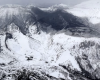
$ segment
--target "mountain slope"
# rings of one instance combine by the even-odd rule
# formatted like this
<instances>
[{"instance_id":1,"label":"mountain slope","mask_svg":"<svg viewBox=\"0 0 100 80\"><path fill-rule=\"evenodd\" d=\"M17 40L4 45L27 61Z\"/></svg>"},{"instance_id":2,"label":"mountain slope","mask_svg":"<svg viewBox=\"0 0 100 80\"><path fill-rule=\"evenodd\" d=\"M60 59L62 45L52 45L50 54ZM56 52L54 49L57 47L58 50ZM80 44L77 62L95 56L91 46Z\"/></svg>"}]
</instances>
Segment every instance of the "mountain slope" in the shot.
<instances>
[{"instance_id":1,"label":"mountain slope","mask_svg":"<svg viewBox=\"0 0 100 80\"><path fill-rule=\"evenodd\" d=\"M14 6L12 5L8 5L6 6L1 6L0 11L4 14L0 14L0 34L1 34L5 31L7 31L7 29L11 23L13 23L18 26L19 29L23 34L27 34L28 32L28 27L32 25L34 25L38 26L38 32L39 30L43 30L45 32L53 33L51 32L54 31L56 31L67 30L68 34L70 32L71 35L76 36L82 36L82 34L85 34L85 37L94 36L98 36L99 38L99 33L88 27L90 25L86 26L88 25L82 22L85 22L80 18L73 15L65 11L67 9L59 9L59 7L57 7L55 11L50 12L46 12L37 7L31 6L24 7L15 5ZM59 5L62 6L62 4ZM49 30L53 30L52 31L51 31ZM59 6L58 4L57 6ZM65 6L64 4L63 6Z\"/></svg>"},{"instance_id":2,"label":"mountain slope","mask_svg":"<svg viewBox=\"0 0 100 80\"><path fill-rule=\"evenodd\" d=\"M37 72L41 71L45 73L46 74L45 76L49 75L50 76L57 78L55 79L59 79L61 78L67 80L74 80L74 78L78 78L76 79L82 78L86 80L91 79L89 80L93 79L95 80L100 79L99 75L100 74L96 72L100 69L96 66L98 65L99 67L99 58L95 56L98 55L99 55L99 45L100 41L99 38L89 38L75 37L69 36L63 33L52 35L46 33L41 30L39 34L37 32L37 26L30 26L29 29L29 34L25 35L17 29L15 29L15 28L10 31L9 30L9 34L1 35L0 39L1 41L0 66L1 66L0 71L3 72L7 76L3 79L6 80L5 78L12 78L9 80L13 79L13 77L9 77L9 74L13 75L17 73L17 70L19 70L23 72L24 69L28 69L29 71L28 75L34 68ZM46 77L48 78L44 80L49 80L47 79L53 80L49 77ZM11 25L8 26L16 26L15 24ZM75 76L73 77L69 76L71 75ZM38 73L42 75L44 74L40 73ZM95 72L93 75L92 72ZM81 75L82 76L77 76L77 75ZM88 76L86 76L87 74L88 72ZM72 73L75 72L75 74ZM20 76L20 74L17 75ZM94 53L95 51L95 55ZM87 68L88 66L88 70ZM34 77L36 77L35 75ZM40 77L39 79L41 79ZM68 74L70 75L67 75ZM65 76L66 75L68 76ZM15 76L14 77L15 79ZM17 77L16 78L17 80Z\"/></svg>"},{"instance_id":3,"label":"mountain slope","mask_svg":"<svg viewBox=\"0 0 100 80\"><path fill-rule=\"evenodd\" d=\"M90 22L94 24L96 24L100 23L100 0L89 0L87 1L86 1L73 7L68 10L67 11L77 16L82 17L87 17Z\"/></svg>"},{"instance_id":4,"label":"mountain slope","mask_svg":"<svg viewBox=\"0 0 100 80\"><path fill-rule=\"evenodd\" d=\"M11 6L4 6L0 7L0 36L0 80L100 80L100 51L100 38L97 38L99 34L99 33L95 31L84 23L82 18L75 16L65 11L67 9L59 9L57 6L57 10L51 11L52 12L41 10L40 8L32 6L25 7L19 6L14 5L16 6L9 5ZM86 38L87 34L90 37ZM96 37L91 37L91 36L95 36Z\"/></svg>"},{"instance_id":5,"label":"mountain slope","mask_svg":"<svg viewBox=\"0 0 100 80\"><path fill-rule=\"evenodd\" d=\"M72 15L67 12L66 12L61 9L60 11L57 7L57 10L50 13L51 12L47 12L43 11L40 9L36 7L32 6L25 7L17 6L2 6L0 9L1 14L0 15L0 27L2 30L6 30L8 24L9 26L12 23L16 24L19 28L24 34L27 33L28 26L31 25L40 23L39 24L42 26L40 27L45 26L45 27L52 26L50 27L56 30L59 30L66 29L70 27L70 28L73 27L86 27L86 25L84 24L82 24L81 19Z\"/></svg>"}]
</instances>

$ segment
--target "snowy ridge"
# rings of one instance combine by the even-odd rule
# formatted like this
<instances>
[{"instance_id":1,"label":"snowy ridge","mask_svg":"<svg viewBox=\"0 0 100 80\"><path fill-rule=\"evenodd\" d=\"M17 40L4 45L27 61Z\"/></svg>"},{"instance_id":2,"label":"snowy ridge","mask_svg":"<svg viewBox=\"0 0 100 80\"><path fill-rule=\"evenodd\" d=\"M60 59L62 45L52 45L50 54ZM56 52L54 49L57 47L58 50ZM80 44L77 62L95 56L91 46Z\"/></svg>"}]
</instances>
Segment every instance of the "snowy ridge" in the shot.
<instances>
[{"instance_id":1,"label":"snowy ridge","mask_svg":"<svg viewBox=\"0 0 100 80\"><path fill-rule=\"evenodd\" d=\"M86 1L73 7L68 10L67 11L77 16L81 17L85 18L84 17L88 18L88 19L91 23L96 24L100 23L100 0L89 0L87 1Z\"/></svg>"},{"instance_id":2,"label":"snowy ridge","mask_svg":"<svg viewBox=\"0 0 100 80\"><path fill-rule=\"evenodd\" d=\"M64 4L59 4L46 8L40 8L41 10L46 11L51 11L49 12L56 11L58 9L68 9L68 6Z\"/></svg>"}]
</instances>

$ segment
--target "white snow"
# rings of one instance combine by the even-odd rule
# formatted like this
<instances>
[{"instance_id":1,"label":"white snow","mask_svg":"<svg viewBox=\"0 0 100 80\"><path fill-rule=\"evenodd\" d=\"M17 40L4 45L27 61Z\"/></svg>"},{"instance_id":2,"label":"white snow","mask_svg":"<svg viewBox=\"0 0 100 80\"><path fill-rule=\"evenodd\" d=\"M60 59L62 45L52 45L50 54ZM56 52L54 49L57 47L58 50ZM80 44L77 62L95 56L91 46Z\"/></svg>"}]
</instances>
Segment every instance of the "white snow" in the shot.
<instances>
[{"instance_id":1,"label":"white snow","mask_svg":"<svg viewBox=\"0 0 100 80\"><path fill-rule=\"evenodd\" d=\"M80 69L78 64L73 55L71 55L71 51L70 51L73 46L73 45L78 44L83 41L85 40L85 38L81 38L69 36L63 33L52 35L44 33L46 32L41 32L41 34L38 34L34 33L34 29L36 28L33 28L32 27L34 35L33 33L30 37L24 35L19 31L16 30L15 32L11 32L11 33L13 37L13 39L8 39L6 42L9 49L11 50L13 56L15 56L15 58L21 63L19 64L28 65L38 65L42 66L47 64L44 62L48 62L48 65L52 65L53 67L53 65L58 66L59 64L63 64L63 63L67 65L68 63L65 62L70 62L74 68L80 71L82 70ZM27 57L31 57L29 56L33 56L33 60L29 61L27 61ZM98 41L98 39L96 38L91 38L88 40ZM9 54L10 56L11 54L11 53ZM2 45L3 46L6 44Z\"/></svg>"},{"instance_id":2,"label":"white snow","mask_svg":"<svg viewBox=\"0 0 100 80\"><path fill-rule=\"evenodd\" d=\"M57 78L64 78L64 74L63 76L59 71L54 71L56 72L52 72L52 73L48 75L56 77Z\"/></svg>"},{"instance_id":3,"label":"white snow","mask_svg":"<svg viewBox=\"0 0 100 80\"><path fill-rule=\"evenodd\" d=\"M33 38L35 38L35 40L30 39L30 38L24 35L19 31L17 31L12 33L13 37L13 39L8 39L7 42L6 42L10 50L14 53L15 57L20 61L18 62L23 62L22 64L26 63L25 64L27 65L27 63L32 65L32 64L39 65L40 62L41 64L40 58L42 61L41 67L43 65L45 61L49 62L49 64L58 66L58 65L67 61L70 61L71 63L74 67L75 68L78 70L80 70L80 69L74 57L74 56L71 55L69 49L74 45L73 40L76 40L79 42L77 39L75 39L75 37L71 39L71 37L64 34L57 34L52 37L51 36L52 40L50 40L50 35L46 35L45 32L43 35L43 33L40 35L36 35L38 36L36 39L34 35ZM28 62L29 61L27 61L25 56L33 56L34 58L33 60ZM61 46L62 44L63 45L65 50L61 50L61 49L60 44ZM52 41L53 39L53 43L49 41ZM60 45L58 45L56 44L59 43ZM58 58L57 55L60 55ZM32 34L35 35L37 34ZM36 40L37 40L37 42L35 41ZM51 43L48 43L49 42Z\"/></svg>"},{"instance_id":4,"label":"white snow","mask_svg":"<svg viewBox=\"0 0 100 80\"><path fill-rule=\"evenodd\" d=\"M75 15L75 16L84 17L82 18L87 17L91 23L96 24L100 23L100 0L89 0L87 1L86 1L71 8L67 10L69 12Z\"/></svg>"},{"instance_id":5,"label":"white snow","mask_svg":"<svg viewBox=\"0 0 100 80\"><path fill-rule=\"evenodd\" d=\"M76 60L74 55L72 55L71 51L73 46L76 45L77 45L86 40L90 41L99 42L100 42L99 38L89 38L77 37L69 36L63 33L56 34L54 35L46 34L46 33L41 31L41 33L39 34L34 30L38 28L31 28L30 30L30 34L32 35L27 36L22 34L21 32L17 30L14 32L9 32L12 34L13 38L6 41L6 43L9 49L6 48L5 43L5 35L0 38L3 40L1 40L3 48L3 53L6 53L1 55L0 56L0 63L4 63L8 64L9 62L14 61L14 62L13 66L17 68L26 67L35 67L35 68L39 67L46 71L46 72L52 76L59 78L59 77L62 78L65 76L60 73L59 74L59 70L57 71L52 72L48 72L48 68L55 66L59 66L59 64L66 65L64 66L71 65L72 70L73 69L77 69L78 71L82 71L81 70ZM31 60L27 60L28 57L33 57L33 59ZM14 59L18 61L15 63ZM36 27L34 25L30 27ZM77 50L77 53L74 53L79 55ZM31 34L32 33L34 34Z\"/></svg>"}]
</instances>

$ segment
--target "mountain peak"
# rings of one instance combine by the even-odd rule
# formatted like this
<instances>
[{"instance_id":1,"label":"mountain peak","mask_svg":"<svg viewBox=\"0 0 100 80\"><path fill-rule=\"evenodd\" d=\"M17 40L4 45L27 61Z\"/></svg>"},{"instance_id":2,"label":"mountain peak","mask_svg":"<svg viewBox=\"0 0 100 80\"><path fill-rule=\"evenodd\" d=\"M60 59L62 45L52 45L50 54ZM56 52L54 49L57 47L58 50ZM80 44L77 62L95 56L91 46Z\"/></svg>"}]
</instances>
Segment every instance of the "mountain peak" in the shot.
<instances>
[{"instance_id":1,"label":"mountain peak","mask_svg":"<svg viewBox=\"0 0 100 80\"><path fill-rule=\"evenodd\" d=\"M69 7L65 4L64 4L60 3L62 4L57 4L51 7L58 8L67 8Z\"/></svg>"},{"instance_id":2,"label":"mountain peak","mask_svg":"<svg viewBox=\"0 0 100 80\"><path fill-rule=\"evenodd\" d=\"M82 3L75 6L77 8L85 8L94 9L98 8L97 9L99 8L100 10L100 0L87 0L89 1L82 2Z\"/></svg>"},{"instance_id":3,"label":"mountain peak","mask_svg":"<svg viewBox=\"0 0 100 80\"><path fill-rule=\"evenodd\" d=\"M64 4L60 3L62 4L57 4L47 8L41 8L42 10L49 11L56 11L58 9L68 9L68 6L65 4Z\"/></svg>"}]
</instances>

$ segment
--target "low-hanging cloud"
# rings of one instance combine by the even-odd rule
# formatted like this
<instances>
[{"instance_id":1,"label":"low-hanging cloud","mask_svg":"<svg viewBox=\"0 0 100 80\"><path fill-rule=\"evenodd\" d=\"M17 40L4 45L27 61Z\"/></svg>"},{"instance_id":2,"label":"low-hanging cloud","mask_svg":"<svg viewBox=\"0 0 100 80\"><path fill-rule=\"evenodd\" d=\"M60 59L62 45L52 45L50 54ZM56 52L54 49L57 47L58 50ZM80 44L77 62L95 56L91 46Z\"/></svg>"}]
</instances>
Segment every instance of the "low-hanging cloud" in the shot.
<instances>
[{"instance_id":1,"label":"low-hanging cloud","mask_svg":"<svg viewBox=\"0 0 100 80\"><path fill-rule=\"evenodd\" d=\"M48 6L56 4L60 4L61 3L71 6L75 5L84 1L87 1L85 0L0 0L0 5L11 4L16 4L25 6L28 5L32 4L38 6Z\"/></svg>"}]
</instances>

